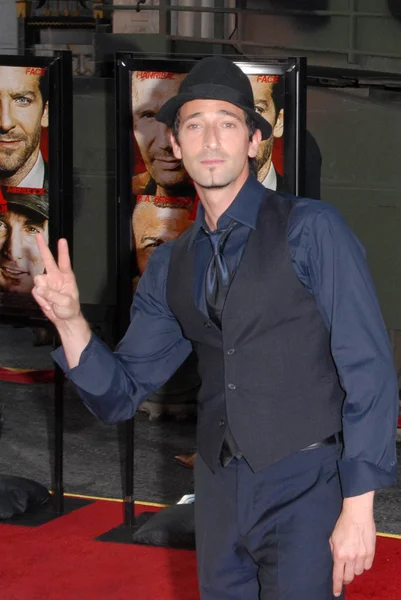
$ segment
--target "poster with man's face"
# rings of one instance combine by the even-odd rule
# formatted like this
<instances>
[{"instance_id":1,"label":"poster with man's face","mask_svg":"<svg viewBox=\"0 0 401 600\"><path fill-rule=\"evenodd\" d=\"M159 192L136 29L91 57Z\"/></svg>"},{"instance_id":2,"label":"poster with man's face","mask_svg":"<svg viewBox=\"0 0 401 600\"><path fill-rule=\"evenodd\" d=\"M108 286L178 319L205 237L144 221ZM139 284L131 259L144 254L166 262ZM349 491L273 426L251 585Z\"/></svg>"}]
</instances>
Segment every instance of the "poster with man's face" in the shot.
<instances>
[{"instance_id":1,"label":"poster with man's face","mask_svg":"<svg viewBox=\"0 0 401 600\"><path fill-rule=\"evenodd\" d=\"M158 111L167 100L178 93L178 89L186 74L166 71L146 71L139 70L131 72L131 100L134 143L132 190L132 225L133 243L139 275L143 273L150 256L156 247L162 243L176 238L192 224L196 214L197 200L195 189L181 162L175 158L171 146L169 128L155 119ZM248 74L254 94L255 108L272 126L272 134L270 138L261 142L257 159L257 178L265 187L279 191L283 190L284 118L284 75Z\"/></svg>"},{"instance_id":2,"label":"poster with man's face","mask_svg":"<svg viewBox=\"0 0 401 600\"><path fill-rule=\"evenodd\" d=\"M49 119L48 92L48 76L46 68L0 65L0 313L9 311L12 307L29 310L30 306L36 308L31 296L35 275L44 273L44 267L37 249L35 236L40 231L48 242L49 203L48 198L48 123Z\"/></svg>"}]
</instances>

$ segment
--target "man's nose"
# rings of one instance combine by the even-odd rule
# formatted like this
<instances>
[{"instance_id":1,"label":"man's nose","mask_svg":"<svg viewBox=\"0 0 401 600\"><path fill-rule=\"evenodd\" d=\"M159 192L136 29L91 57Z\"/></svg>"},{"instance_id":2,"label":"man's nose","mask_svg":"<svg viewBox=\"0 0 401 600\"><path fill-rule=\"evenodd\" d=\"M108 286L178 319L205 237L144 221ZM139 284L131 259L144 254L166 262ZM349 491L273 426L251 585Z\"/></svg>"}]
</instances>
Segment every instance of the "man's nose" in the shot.
<instances>
[{"instance_id":1,"label":"man's nose","mask_svg":"<svg viewBox=\"0 0 401 600\"><path fill-rule=\"evenodd\" d=\"M204 144L205 148L212 149L216 149L220 147L220 142L218 128L212 124L205 127L204 138Z\"/></svg>"},{"instance_id":2,"label":"man's nose","mask_svg":"<svg viewBox=\"0 0 401 600\"><path fill-rule=\"evenodd\" d=\"M166 149L171 150L170 135L170 129L165 125L161 123L157 125L157 134L156 138L157 146L166 150Z\"/></svg>"},{"instance_id":3,"label":"man's nose","mask_svg":"<svg viewBox=\"0 0 401 600\"><path fill-rule=\"evenodd\" d=\"M11 261L15 261L22 258L23 254L23 245L21 242L21 238L18 232L11 232L8 238L3 247L3 254Z\"/></svg>"},{"instance_id":4,"label":"man's nose","mask_svg":"<svg viewBox=\"0 0 401 600\"><path fill-rule=\"evenodd\" d=\"M14 126L14 121L12 116L12 112L10 106L8 102L2 101L4 102L0 102L0 132L5 133L9 132Z\"/></svg>"}]
</instances>

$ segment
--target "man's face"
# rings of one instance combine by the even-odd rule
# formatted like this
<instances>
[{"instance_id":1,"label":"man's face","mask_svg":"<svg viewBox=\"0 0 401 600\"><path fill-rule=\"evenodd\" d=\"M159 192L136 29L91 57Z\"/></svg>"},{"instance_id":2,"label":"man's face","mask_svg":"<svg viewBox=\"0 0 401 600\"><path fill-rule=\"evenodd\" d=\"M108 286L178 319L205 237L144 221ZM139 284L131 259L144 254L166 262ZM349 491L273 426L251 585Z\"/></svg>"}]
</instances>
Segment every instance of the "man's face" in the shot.
<instances>
[{"instance_id":1,"label":"man's face","mask_svg":"<svg viewBox=\"0 0 401 600\"><path fill-rule=\"evenodd\" d=\"M8 213L0 213L0 290L21 293L30 293L34 285L33 278L38 274L43 273L44 267L36 244L35 236L40 231L48 242L48 221L38 214L28 210L25 214L10 209Z\"/></svg>"},{"instance_id":2,"label":"man's face","mask_svg":"<svg viewBox=\"0 0 401 600\"><path fill-rule=\"evenodd\" d=\"M257 156L258 165L262 176L258 177L259 181L263 181L270 167L274 138L278 138L283 135L284 125L284 112L282 108L278 114L272 98L272 91L274 83L269 83L264 80L264 76L252 75L249 78L254 96L255 110L271 124L272 128L272 135L267 139L261 142Z\"/></svg>"},{"instance_id":3,"label":"man's face","mask_svg":"<svg viewBox=\"0 0 401 600\"><path fill-rule=\"evenodd\" d=\"M147 170L159 186L166 189L188 182L188 177L180 161L174 157L170 142L170 130L162 123L156 121L155 116L163 104L171 97L177 94L180 83L184 78L186 74L173 74L174 79L137 79L135 71L132 76L132 91L134 134Z\"/></svg>"},{"instance_id":4,"label":"man's face","mask_svg":"<svg viewBox=\"0 0 401 600\"><path fill-rule=\"evenodd\" d=\"M224 188L231 185L236 186L243 183L248 175L248 157L252 158L256 156L261 135L258 129L250 142L249 135L244 113L241 109L234 105L225 101L200 99L187 102L181 107L180 116L179 138L178 143L172 138L173 149L177 158L181 158L187 171L196 184L205 189Z\"/></svg>"},{"instance_id":5,"label":"man's face","mask_svg":"<svg viewBox=\"0 0 401 600\"><path fill-rule=\"evenodd\" d=\"M44 108L39 85L40 76L27 74L25 67L18 67L0 66L0 180L13 176L29 161L34 165L38 156L41 133L41 127L48 127L48 115L47 106Z\"/></svg>"},{"instance_id":6,"label":"man's face","mask_svg":"<svg viewBox=\"0 0 401 600\"><path fill-rule=\"evenodd\" d=\"M189 218L190 214L188 210L184 208L172 208L157 206L150 202L140 202L135 207L132 218L133 235L135 244L138 267L141 275L144 271L151 255L158 246L163 243L177 238L194 222Z\"/></svg>"}]
</instances>

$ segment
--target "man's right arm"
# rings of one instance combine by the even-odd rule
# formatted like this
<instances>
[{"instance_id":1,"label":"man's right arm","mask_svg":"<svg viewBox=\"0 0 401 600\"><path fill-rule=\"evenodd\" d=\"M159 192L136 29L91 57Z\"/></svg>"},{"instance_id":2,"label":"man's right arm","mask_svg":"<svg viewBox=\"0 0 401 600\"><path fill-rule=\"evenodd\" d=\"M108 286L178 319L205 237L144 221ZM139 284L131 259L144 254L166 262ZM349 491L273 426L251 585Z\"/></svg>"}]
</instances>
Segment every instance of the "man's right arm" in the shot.
<instances>
[{"instance_id":1,"label":"man's right arm","mask_svg":"<svg viewBox=\"0 0 401 600\"><path fill-rule=\"evenodd\" d=\"M114 353L104 343L91 332L78 309L71 311L62 306L64 296L74 295L74 291L65 294L63 288L54 292L54 286L50 286L50 291L43 291L48 283L47 278L53 266L46 267L47 275L35 279L36 288L34 295L40 302L44 312L50 315L60 334L63 345L52 354L54 358L77 388L80 395L88 409L103 421L110 423L129 419L135 412L140 402L166 382L175 372L192 350L191 343L183 337L179 324L167 305L165 294L171 244L164 244L158 248L151 258L147 268L139 283L132 307L130 327ZM46 300L50 305L46 311ZM62 318L67 313L69 318Z\"/></svg>"}]
</instances>

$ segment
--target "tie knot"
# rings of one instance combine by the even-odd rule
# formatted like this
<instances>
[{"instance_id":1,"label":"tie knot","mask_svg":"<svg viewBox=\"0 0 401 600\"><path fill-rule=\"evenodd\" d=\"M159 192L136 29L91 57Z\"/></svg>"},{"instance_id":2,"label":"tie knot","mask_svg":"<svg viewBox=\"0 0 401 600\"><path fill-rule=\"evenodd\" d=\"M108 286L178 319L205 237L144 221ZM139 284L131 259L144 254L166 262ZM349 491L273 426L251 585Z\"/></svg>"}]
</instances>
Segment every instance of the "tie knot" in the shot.
<instances>
[{"instance_id":1,"label":"tie knot","mask_svg":"<svg viewBox=\"0 0 401 600\"><path fill-rule=\"evenodd\" d=\"M237 222L231 222L227 228L213 231L211 232L206 232L210 240L213 249L214 255L220 254L222 251L227 238L233 229Z\"/></svg>"}]
</instances>

